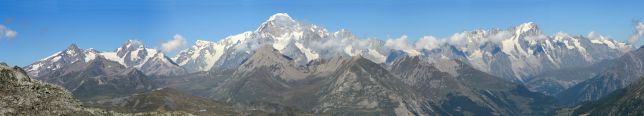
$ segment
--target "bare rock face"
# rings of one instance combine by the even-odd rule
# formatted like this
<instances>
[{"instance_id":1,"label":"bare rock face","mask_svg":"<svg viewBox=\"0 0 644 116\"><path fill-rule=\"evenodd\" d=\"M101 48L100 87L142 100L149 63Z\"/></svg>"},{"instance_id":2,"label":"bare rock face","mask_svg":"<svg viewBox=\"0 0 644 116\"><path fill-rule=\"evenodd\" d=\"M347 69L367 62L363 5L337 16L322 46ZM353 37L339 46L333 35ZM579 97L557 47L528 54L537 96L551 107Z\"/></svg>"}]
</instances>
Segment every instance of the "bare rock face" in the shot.
<instances>
[{"instance_id":1,"label":"bare rock face","mask_svg":"<svg viewBox=\"0 0 644 116\"><path fill-rule=\"evenodd\" d=\"M404 82L415 92L421 96L419 102L425 104L424 106L432 106L427 108L426 112L431 115L465 115L469 114L484 115L550 115L555 108L554 104L556 103L554 99L541 94L528 91L525 87L475 69L467 64L463 62L455 60L446 60L433 63L423 60L419 57L404 57L392 62L391 73Z\"/></svg>"},{"instance_id":2,"label":"bare rock face","mask_svg":"<svg viewBox=\"0 0 644 116\"><path fill-rule=\"evenodd\" d=\"M71 94L67 92L64 88L50 84L46 84L36 80L32 80L19 68L11 68L3 64L0 68L1 72L0 73L0 93L2 96L0 100L0 107L2 107L0 114L5 115L61 115L83 113L79 103L75 101Z\"/></svg>"},{"instance_id":3,"label":"bare rock face","mask_svg":"<svg viewBox=\"0 0 644 116\"><path fill-rule=\"evenodd\" d=\"M4 64L0 64L0 115L23 115L42 116L65 115L105 116L154 115L193 115L185 112L148 112L128 114L121 113L100 109L83 107L80 102L73 97L71 93L61 86L45 83L38 80L33 80L28 77L25 71L18 67L11 68Z\"/></svg>"},{"instance_id":4,"label":"bare rock face","mask_svg":"<svg viewBox=\"0 0 644 116\"><path fill-rule=\"evenodd\" d=\"M269 46L264 46L259 49L228 79L223 82L215 91L211 97L221 100L240 103L266 102L289 106L305 111L319 113L323 114L327 113L339 115L364 114L379 114L396 115L396 113L413 113L408 109L404 98L410 98L410 92L405 90L402 82L398 81L383 68L367 59L360 57L344 57L332 58L315 64L310 66L303 66L297 65L297 61L279 53L279 51Z\"/></svg>"}]
</instances>

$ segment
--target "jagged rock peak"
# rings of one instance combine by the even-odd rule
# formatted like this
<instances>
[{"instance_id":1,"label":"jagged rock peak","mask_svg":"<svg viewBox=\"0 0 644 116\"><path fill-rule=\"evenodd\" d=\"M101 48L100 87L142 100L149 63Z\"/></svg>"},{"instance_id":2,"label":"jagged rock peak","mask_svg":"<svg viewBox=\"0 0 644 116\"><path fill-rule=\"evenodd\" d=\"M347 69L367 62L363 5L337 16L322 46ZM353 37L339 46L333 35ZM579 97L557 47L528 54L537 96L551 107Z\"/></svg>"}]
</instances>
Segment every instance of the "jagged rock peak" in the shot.
<instances>
[{"instance_id":1,"label":"jagged rock peak","mask_svg":"<svg viewBox=\"0 0 644 116\"><path fill-rule=\"evenodd\" d=\"M116 50L117 52L120 51L125 51L134 50L140 48L144 48L144 46L143 42L142 42L138 40L126 40L128 41L124 42L122 46Z\"/></svg>"},{"instance_id":2,"label":"jagged rock peak","mask_svg":"<svg viewBox=\"0 0 644 116\"><path fill-rule=\"evenodd\" d=\"M75 44L71 44L65 49L70 50L80 50L80 48Z\"/></svg>"},{"instance_id":3,"label":"jagged rock peak","mask_svg":"<svg viewBox=\"0 0 644 116\"><path fill-rule=\"evenodd\" d=\"M79 47L75 44L71 44L62 52L64 53L72 55L79 54L81 53L82 49L78 48Z\"/></svg>"}]
</instances>

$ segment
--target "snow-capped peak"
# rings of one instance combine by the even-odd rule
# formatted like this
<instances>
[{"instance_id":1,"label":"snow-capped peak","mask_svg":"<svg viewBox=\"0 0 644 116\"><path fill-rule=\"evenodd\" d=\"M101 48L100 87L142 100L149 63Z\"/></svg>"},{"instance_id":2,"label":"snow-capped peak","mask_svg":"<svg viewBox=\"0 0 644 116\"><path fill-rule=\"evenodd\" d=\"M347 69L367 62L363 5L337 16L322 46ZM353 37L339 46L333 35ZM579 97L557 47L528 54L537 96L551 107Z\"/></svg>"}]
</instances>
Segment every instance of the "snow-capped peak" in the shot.
<instances>
[{"instance_id":1,"label":"snow-capped peak","mask_svg":"<svg viewBox=\"0 0 644 116\"><path fill-rule=\"evenodd\" d=\"M286 13L277 13L271 16L270 17L267 21L267 22L270 21L287 21L294 22L294 20Z\"/></svg>"},{"instance_id":2,"label":"snow-capped peak","mask_svg":"<svg viewBox=\"0 0 644 116\"><path fill-rule=\"evenodd\" d=\"M124 57L125 54L129 52L138 50L139 49L143 49L144 47L143 42L136 40L127 40L121 47L116 50L117 55L120 57Z\"/></svg>"},{"instance_id":3,"label":"snow-capped peak","mask_svg":"<svg viewBox=\"0 0 644 116\"><path fill-rule=\"evenodd\" d=\"M206 71L210 69L219 59L224 53L225 47L229 47L233 44L239 41L243 41L245 37L239 36L242 34L234 36L230 36L216 43L214 42L203 40L199 40L191 47L180 52L174 57L172 59L176 64L185 68L190 72L201 71Z\"/></svg>"},{"instance_id":4,"label":"snow-capped peak","mask_svg":"<svg viewBox=\"0 0 644 116\"><path fill-rule=\"evenodd\" d=\"M108 52L100 53L100 55L109 60L117 62L127 67L133 67L138 69L148 74L165 74L164 70L158 70L165 68L172 68L170 70L182 70L176 68L176 64L162 52L158 50L150 48L145 48L144 44L140 41L134 40L127 40L123 45L123 46L117 49L116 52ZM199 43L208 43L205 41L199 41Z\"/></svg>"},{"instance_id":5,"label":"snow-capped peak","mask_svg":"<svg viewBox=\"0 0 644 116\"><path fill-rule=\"evenodd\" d=\"M517 37L519 36L527 36L540 35L541 33L538 26L534 23L532 22L528 22L520 25L515 28L515 35L516 33Z\"/></svg>"},{"instance_id":6,"label":"snow-capped peak","mask_svg":"<svg viewBox=\"0 0 644 116\"><path fill-rule=\"evenodd\" d=\"M271 16L266 22L262 23L258 29L255 31L261 33L268 34L271 36L281 36L286 33L293 32L299 29L300 29L299 23L292 19L288 14L284 13L278 13L276 14Z\"/></svg>"},{"instance_id":7,"label":"snow-capped peak","mask_svg":"<svg viewBox=\"0 0 644 116\"><path fill-rule=\"evenodd\" d=\"M127 67L133 67L140 68L145 62L156 54L160 52L159 50L149 48L145 48L144 44L140 41L136 40L128 40L121 47L114 51L117 51L115 52L105 52L100 54L104 56L104 57L108 59L119 63Z\"/></svg>"},{"instance_id":8,"label":"snow-capped peak","mask_svg":"<svg viewBox=\"0 0 644 116\"><path fill-rule=\"evenodd\" d=\"M99 52L93 49L88 49L84 50L79 48L76 44L71 44L65 49L59 52L57 52L52 55L32 64L25 67L26 71L28 72L30 76L38 77L42 74L57 70L69 64L71 64L79 61L82 62L87 62L93 60Z\"/></svg>"},{"instance_id":9,"label":"snow-capped peak","mask_svg":"<svg viewBox=\"0 0 644 116\"><path fill-rule=\"evenodd\" d=\"M525 31L529 30L538 29L537 23L536 25L534 22L526 22L528 23L519 24L521 25L517 26L517 29Z\"/></svg>"}]
</instances>

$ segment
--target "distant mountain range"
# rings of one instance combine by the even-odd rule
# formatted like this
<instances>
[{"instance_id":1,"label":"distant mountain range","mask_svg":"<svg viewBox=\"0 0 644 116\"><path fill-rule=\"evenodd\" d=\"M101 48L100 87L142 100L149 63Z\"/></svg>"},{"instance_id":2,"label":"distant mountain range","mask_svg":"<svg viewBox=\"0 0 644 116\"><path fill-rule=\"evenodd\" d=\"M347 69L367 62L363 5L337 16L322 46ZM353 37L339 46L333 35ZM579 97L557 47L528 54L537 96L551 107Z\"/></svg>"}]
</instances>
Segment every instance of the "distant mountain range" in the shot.
<instances>
[{"instance_id":1,"label":"distant mountain range","mask_svg":"<svg viewBox=\"0 0 644 116\"><path fill-rule=\"evenodd\" d=\"M129 113L163 111L186 111L190 113L204 115L208 112L218 114L276 114L387 115L555 115L558 108L599 99L640 79L643 71L641 49L634 50L632 46L594 33L583 36L574 36L561 32L549 36L543 34L535 23L530 22L506 29L480 29L458 33L446 39L438 39L427 36L409 45L405 37L387 40L371 39L361 39L345 29L329 33L324 27L295 20L285 13L279 13L270 17L255 30L233 35L215 42L199 40L192 46L171 57L158 50L145 47L141 41L129 40L112 52L105 52L92 49L80 49L74 44L63 50L23 68L30 77L64 87L75 97L92 106ZM193 101L179 99L183 97L196 99ZM141 101L152 105L136 104ZM209 111L201 111L202 107ZM221 106L216 108L206 106Z\"/></svg>"},{"instance_id":2,"label":"distant mountain range","mask_svg":"<svg viewBox=\"0 0 644 116\"><path fill-rule=\"evenodd\" d=\"M24 67L30 76L37 77L50 75L50 73L61 69L74 63L81 62L88 63L97 58L106 59L112 62L115 62L125 67L131 68L135 68L142 71L149 75L176 75L185 73L184 69L178 66L163 53L158 50L149 48L145 48L141 42L134 40L129 40L123 44L124 45L113 52L102 52L92 49L80 49L75 44L71 44L68 48L51 56L47 57L28 66Z\"/></svg>"},{"instance_id":3,"label":"distant mountain range","mask_svg":"<svg viewBox=\"0 0 644 116\"><path fill-rule=\"evenodd\" d=\"M81 50L73 46L24 68L34 77L77 61L85 61L99 55L128 67L135 67L147 74L164 75L171 75L203 71L233 69L239 67L245 59L249 58L251 52L264 45L271 45L281 53L296 60L302 66L314 60L330 58L334 56L361 56L378 63L383 63L391 61L397 57L394 53L401 50L405 55L421 56L427 59L458 59L467 63L482 71L516 82L524 82L543 72L561 69L587 66L608 59L617 58L631 49L629 45L609 39L598 34L592 33L587 36L572 36L562 32L549 36L543 35L536 24L531 22L522 24L516 27L505 30L497 29L479 30L457 33L443 42L434 42L437 44L429 47L420 45L409 48L386 45L388 41L373 39L360 39L344 29L337 32L329 32L321 26L299 22L284 13L279 13L272 16L256 30L227 37L217 42L198 40L195 45L182 51L170 59L156 49L147 48L139 41L129 40L121 47L112 52L99 52L93 49ZM420 40L416 44L422 44Z\"/></svg>"}]
</instances>

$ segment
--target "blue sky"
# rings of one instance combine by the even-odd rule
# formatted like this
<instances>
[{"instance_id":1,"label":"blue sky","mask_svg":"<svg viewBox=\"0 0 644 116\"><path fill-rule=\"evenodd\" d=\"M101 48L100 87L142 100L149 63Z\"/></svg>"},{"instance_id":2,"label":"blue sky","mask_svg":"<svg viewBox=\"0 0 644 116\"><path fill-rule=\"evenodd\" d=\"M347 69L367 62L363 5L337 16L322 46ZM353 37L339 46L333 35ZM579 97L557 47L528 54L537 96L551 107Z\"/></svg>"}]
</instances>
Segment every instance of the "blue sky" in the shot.
<instances>
[{"instance_id":1,"label":"blue sky","mask_svg":"<svg viewBox=\"0 0 644 116\"><path fill-rule=\"evenodd\" d=\"M302 0L298 1L282 0L242 0L236 1L194 0L88 0L0 0L0 24L18 33L12 39L0 38L0 60L10 64L24 66L66 48L70 43L75 43L82 48L94 48L101 51L112 51L128 39L136 39L142 41L149 47L159 47L162 43L171 39L177 33L186 38L190 46L197 39L216 41L224 37L255 29L272 14L283 12L298 20L324 26L332 32L344 28L363 38L369 37L382 39L393 38L406 34L413 41L425 35L440 37L448 37L454 33L481 28L510 28L525 22L535 22L548 35L561 31L576 35L584 35L592 31L623 41L627 39L633 32L634 21L644 17L644 1L638 0L602 0L598 1L588 0L579 1L561 0L554 1L542 0L493 0L489 1L469 0L435 0L421 1L409 0L405 1L391 0L355 0L351 1L341 0L320 1Z\"/></svg>"}]
</instances>

